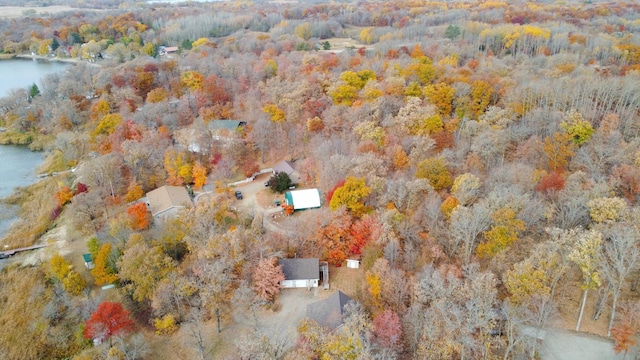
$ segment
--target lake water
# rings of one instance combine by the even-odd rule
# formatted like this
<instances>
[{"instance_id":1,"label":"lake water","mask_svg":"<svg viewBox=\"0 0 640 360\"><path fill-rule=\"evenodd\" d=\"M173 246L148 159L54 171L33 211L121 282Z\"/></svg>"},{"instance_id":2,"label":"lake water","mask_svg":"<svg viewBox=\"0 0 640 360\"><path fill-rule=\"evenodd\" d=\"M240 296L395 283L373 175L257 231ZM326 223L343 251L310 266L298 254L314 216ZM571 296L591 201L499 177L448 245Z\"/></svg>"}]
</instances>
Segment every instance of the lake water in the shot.
<instances>
[{"instance_id":1,"label":"lake water","mask_svg":"<svg viewBox=\"0 0 640 360\"><path fill-rule=\"evenodd\" d=\"M40 79L46 75L52 73L57 73L69 68L70 64L61 62L40 60L36 61L27 59L12 59L8 60L0 60L0 96L4 96L8 94L11 89L20 88L30 88L35 83L40 86Z\"/></svg>"},{"instance_id":2,"label":"lake water","mask_svg":"<svg viewBox=\"0 0 640 360\"><path fill-rule=\"evenodd\" d=\"M0 197L5 197L11 194L16 187L28 185L36 181L35 171L42 163L42 153L30 151L27 147L0 145ZM36 61L25 59L12 59L10 60L0 60L0 96L6 96L11 89L29 87L34 83L40 85L40 79L47 74L59 72L69 68L69 64L57 62L41 61ZM0 239L7 230L15 217L15 209L0 205Z\"/></svg>"}]
</instances>

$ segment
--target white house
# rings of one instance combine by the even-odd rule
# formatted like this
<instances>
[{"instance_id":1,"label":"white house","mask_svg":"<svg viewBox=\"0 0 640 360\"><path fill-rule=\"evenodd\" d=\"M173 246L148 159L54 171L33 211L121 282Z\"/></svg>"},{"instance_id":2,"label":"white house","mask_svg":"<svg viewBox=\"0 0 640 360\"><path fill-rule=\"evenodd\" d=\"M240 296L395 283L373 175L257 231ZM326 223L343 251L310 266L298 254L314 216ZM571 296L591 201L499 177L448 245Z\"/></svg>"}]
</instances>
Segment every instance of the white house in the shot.
<instances>
[{"instance_id":1,"label":"white house","mask_svg":"<svg viewBox=\"0 0 640 360\"><path fill-rule=\"evenodd\" d=\"M307 288L318 287L320 278L319 259L317 258L297 258L293 259L280 259L279 263L285 276L285 280L281 282L282 288Z\"/></svg>"}]
</instances>

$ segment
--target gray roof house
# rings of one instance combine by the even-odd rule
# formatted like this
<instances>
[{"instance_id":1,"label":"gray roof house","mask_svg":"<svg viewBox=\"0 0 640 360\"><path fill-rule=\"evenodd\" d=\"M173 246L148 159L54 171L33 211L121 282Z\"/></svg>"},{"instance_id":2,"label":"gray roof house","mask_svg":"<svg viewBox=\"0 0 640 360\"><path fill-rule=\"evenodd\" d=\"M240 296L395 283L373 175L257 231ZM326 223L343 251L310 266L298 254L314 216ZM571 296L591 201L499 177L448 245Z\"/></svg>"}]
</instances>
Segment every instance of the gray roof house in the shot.
<instances>
[{"instance_id":1,"label":"gray roof house","mask_svg":"<svg viewBox=\"0 0 640 360\"><path fill-rule=\"evenodd\" d=\"M340 291L336 291L327 298L308 305L307 308L307 317L315 321L320 325L329 329L333 330L339 327L343 324L343 319L345 312L345 307L349 302L354 301L348 296Z\"/></svg>"},{"instance_id":2,"label":"gray roof house","mask_svg":"<svg viewBox=\"0 0 640 360\"><path fill-rule=\"evenodd\" d=\"M283 160L272 166L272 170L274 174L282 172L286 173L290 178L294 184L300 183L300 175L294 167L292 162L287 161Z\"/></svg>"},{"instance_id":3,"label":"gray roof house","mask_svg":"<svg viewBox=\"0 0 640 360\"><path fill-rule=\"evenodd\" d=\"M235 131L247 125L247 121L235 120L211 120L208 124L209 129L212 131L220 130L224 130Z\"/></svg>"},{"instance_id":4,"label":"gray roof house","mask_svg":"<svg viewBox=\"0 0 640 360\"><path fill-rule=\"evenodd\" d=\"M294 259L280 259L278 262L281 267L285 277L285 280L280 283L283 288L305 288L318 287L320 277L319 258L296 258Z\"/></svg>"},{"instance_id":5,"label":"gray roof house","mask_svg":"<svg viewBox=\"0 0 640 360\"><path fill-rule=\"evenodd\" d=\"M147 203L154 219L155 220L165 220L169 217L175 216L183 208L192 206L192 202L186 189L181 186L170 186L166 185L153 190L147 193Z\"/></svg>"}]
</instances>

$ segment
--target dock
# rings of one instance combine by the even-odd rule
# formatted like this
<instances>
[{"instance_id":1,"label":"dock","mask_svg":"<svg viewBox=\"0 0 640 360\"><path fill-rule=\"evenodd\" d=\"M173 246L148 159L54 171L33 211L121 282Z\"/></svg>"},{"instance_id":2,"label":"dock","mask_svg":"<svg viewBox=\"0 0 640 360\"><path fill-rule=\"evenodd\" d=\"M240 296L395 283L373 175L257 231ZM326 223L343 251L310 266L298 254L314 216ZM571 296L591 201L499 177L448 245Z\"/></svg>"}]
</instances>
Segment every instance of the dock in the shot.
<instances>
[{"instance_id":1,"label":"dock","mask_svg":"<svg viewBox=\"0 0 640 360\"><path fill-rule=\"evenodd\" d=\"M48 245L36 245L28 247L27 247L8 250L6 251L0 251L0 259L4 259L12 256L16 254L17 253L26 251L33 250L46 247Z\"/></svg>"}]
</instances>

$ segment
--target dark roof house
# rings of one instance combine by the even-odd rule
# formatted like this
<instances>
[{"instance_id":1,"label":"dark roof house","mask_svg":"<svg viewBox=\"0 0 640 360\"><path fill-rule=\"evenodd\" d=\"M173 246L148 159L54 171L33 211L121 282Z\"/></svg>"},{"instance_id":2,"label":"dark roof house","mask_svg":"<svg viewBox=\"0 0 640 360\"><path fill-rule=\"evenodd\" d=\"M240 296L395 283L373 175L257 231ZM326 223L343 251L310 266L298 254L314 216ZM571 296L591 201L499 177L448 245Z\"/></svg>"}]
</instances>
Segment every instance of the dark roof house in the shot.
<instances>
[{"instance_id":1,"label":"dark roof house","mask_svg":"<svg viewBox=\"0 0 640 360\"><path fill-rule=\"evenodd\" d=\"M348 296L340 291L335 292L327 298L308 305L307 308L307 317L315 321L320 325L329 329L334 330L342 325L345 312L345 307L349 302L354 301Z\"/></svg>"},{"instance_id":2,"label":"dark roof house","mask_svg":"<svg viewBox=\"0 0 640 360\"><path fill-rule=\"evenodd\" d=\"M320 277L319 262L319 258L296 258L294 259L280 259L278 262L281 267L285 277L285 280L280 284L284 288L304 288L317 287Z\"/></svg>"}]
</instances>

